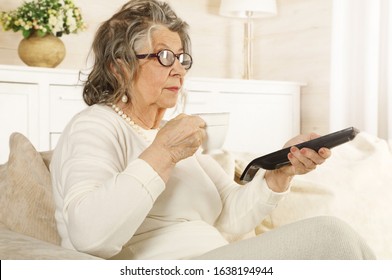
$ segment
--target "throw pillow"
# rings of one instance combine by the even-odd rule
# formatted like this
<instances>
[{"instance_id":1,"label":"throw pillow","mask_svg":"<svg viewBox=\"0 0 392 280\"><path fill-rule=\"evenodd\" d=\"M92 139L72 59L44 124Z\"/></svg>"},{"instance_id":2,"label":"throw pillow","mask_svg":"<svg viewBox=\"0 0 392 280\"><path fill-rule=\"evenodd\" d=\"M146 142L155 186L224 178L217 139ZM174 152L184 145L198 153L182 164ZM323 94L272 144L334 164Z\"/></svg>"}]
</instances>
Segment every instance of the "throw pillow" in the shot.
<instances>
[{"instance_id":1,"label":"throw pillow","mask_svg":"<svg viewBox=\"0 0 392 280\"><path fill-rule=\"evenodd\" d=\"M55 208L52 194L50 174L47 165L50 159L51 152L39 153L25 136L19 133L15 133L10 136L10 153L8 162L0 166L0 221L10 229L16 232L22 233L38 239L46 241L55 244L60 244L60 238L57 231L54 215Z\"/></svg>"},{"instance_id":2,"label":"throw pillow","mask_svg":"<svg viewBox=\"0 0 392 280\"><path fill-rule=\"evenodd\" d=\"M379 259L392 259L392 223L391 214L392 208L391 204L392 198L391 186L392 178L392 144L375 136L362 132L352 141L333 149L331 158L312 172L294 178L291 188L291 192L280 202L278 206L255 230L258 235L289 223L310 217L328 215L337 217L345 221L355 229L367 242L374 251ZM245 154L237 159L236 170L239 175L250 160Z\"/></svg>"}]
</instances>

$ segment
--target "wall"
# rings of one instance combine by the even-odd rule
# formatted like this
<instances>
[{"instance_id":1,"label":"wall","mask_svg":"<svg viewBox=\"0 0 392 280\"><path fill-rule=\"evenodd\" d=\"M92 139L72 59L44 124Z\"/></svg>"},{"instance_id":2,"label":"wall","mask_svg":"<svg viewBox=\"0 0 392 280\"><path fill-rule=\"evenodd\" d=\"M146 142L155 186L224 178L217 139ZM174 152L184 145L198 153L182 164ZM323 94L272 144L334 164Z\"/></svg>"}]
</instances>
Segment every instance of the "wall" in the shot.
<instances>
[{"instance_id":1,"label":"wall","mask_svg":"<svg viewBox=\"0 0 392 280\"><path fill-rule=\"evenodd\" d=\"M266 19L258 19L254 21L253 79L286 80L303 82L307 85L303 89L301 104L301 115L302 131L324 133L328 132L328 95L329 87L331 22L332 0L277 0L278 6L278 16ZM220 0L167 0L181 17L187 21L191 27L190 31L193 44L193 55L195 63L189 74L190 76L228 78L241 78L243 71L243 22L237 19L225 18L218 15ZM86 31L77 35L73 34L61 37L67 48L67 54L65 59L57 68L85 68L90 45L95 31L99 23L106 19L126 1L122 0L74 0L81 10L88 27ZM0 64L24 65L17 56L17 46L22 37L20 33L0 31ZM19 6L24 0L0 0L0 11L8 11Z\"/></svg>"}]
</instances>

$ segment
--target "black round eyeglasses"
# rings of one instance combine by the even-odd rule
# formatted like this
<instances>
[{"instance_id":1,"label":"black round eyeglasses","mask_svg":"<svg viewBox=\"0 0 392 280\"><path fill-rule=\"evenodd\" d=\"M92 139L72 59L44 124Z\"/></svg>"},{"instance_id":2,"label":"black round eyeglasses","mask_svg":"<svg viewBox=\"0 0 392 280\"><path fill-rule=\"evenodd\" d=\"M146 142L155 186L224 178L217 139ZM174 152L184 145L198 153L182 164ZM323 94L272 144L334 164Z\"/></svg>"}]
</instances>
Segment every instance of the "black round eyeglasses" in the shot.
<instances>
[{"instance_id":1,"label":"black round eyeglasses","mask_svg":"<svg viewBox=\"0 0 392 280\"><path fill-rule=\"evenodd\" d=\"M184 68L185 70L189 70L191 68L193 61L192 56L187 53L174 54L171 50L164 49L154 54L138 54L135 56L139 59L150 58L154 58L156 57L161 65L167 67L171 67L174 63L176 58L178 59L180 63Z\"/></svg>"}]
</instances>

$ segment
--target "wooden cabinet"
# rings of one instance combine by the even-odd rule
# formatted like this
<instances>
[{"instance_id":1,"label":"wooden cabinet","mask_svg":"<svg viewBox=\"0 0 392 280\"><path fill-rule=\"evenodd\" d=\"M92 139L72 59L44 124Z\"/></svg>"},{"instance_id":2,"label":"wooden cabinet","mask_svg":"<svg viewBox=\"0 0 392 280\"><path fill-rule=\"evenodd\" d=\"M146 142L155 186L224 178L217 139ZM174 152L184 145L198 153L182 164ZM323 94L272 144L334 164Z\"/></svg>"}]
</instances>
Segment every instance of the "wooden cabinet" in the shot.
<instances>
[{"instance_id":1,"label":"wooden cabinet","mask_svg":"<svg viewBox=\"0 0 392 280\"><path fill-rule=\"evenodd\" d=\"M82 87L79 81L79 71L75 70L66 70L16 66L0 65L0 121L1 125L0 134L0 163L7 161L9 153L9 138L10 134L17 131L22 133L28 137L37 150L42 151L52 149L57 141L56 137L61 131L72 115L82 108L87 106L83 103L81 93ZM70 98L72 101L72 106L67 102Z\"/></svg>"},{"instance_id":2,"label":"wooden cabinet","mask_svg":"<svg viewBox=\"0 0 392 280\"><path fill-rule=\"evenodd\" d=\"M189 114L205 112L214 112L223 111L230 112L230 126L225 144L226 149L234 151L264 154L281 147L288 139L300 132L300 90L301 84L293 82L221 79L197 78L188 78L184 86L186 94L183 105L168 111L165 117L168 119L183 111ZM1 124L0 137L0 164L8 159L9 149L8 144L10 133L17 131L27 136L38 150L42 151L54 148L61 133L65 126L74 115L87 106L82 99L82 86L79 80L79 70L66 70L0 65L0 120Z\"/></svg>"},{"instance_id":3,"label":"wooden cabinet","mask_svg":"<svg viewBox=\"0 0 392 280\"><path fill-rule=\"evenodd\" d=\"M84 102L82 98L82 87L79 85L53 85L50 87L49 106L49 110L48 114L49 122L49 149L53 149L55 146L62 131L67 124L74 115L79 112L87 106Z\"/></svg>"},{"instance_id":4,"label":"wooden cabinet","mask_svg":"<svg viewBox=\"0 0 392 280\"><path fill-rule=\"evenodd\" d=\"M300 92L301 84L292 82L247 80L194 78L187 80L186 86L187 92L185 111L187 113L210 112L230 112L230 124L224 148L230 151L245 152L249 152L257 154L264 154L280 148L287 140L300 133Z\"/></svg>"},{"instance_id":5,"label":"wooden cabinet","mask_svg":"<svg viewBox=\"0 0 392 280\"><path fill-rule=\"evenodd\" d=\"M0 81L0 151L0 163L8 158L9 135L15 131L19 131L24 134L29 136L32 142L39 144L39 93L38 86L34 84L5 82Z\"/></svg>"}]
</instances>

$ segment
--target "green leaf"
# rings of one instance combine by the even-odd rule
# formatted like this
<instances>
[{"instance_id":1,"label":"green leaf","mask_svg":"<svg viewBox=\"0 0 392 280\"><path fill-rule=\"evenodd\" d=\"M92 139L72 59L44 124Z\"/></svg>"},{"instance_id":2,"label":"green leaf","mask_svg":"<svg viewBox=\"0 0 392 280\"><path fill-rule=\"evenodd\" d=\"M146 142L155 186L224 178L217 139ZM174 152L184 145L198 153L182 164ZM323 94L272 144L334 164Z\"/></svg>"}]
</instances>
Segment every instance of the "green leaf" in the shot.
<instances>
[{"instance_id":1,"label":"green leaf","mask_svg":"<svg viewBox=\"0 0 392 280\"><path fill-rule=\"evenodd\" d=\"M31 34L32 33L30 28L29 30L23 29L22 33L24 38L28 38Z\"/></svg>"},{"instance_id":2,"label":"green leaf","mask_svg":"<svg viewBox=\"0 0 392 280\"><path fill-rule=\"evenodd\" d=\"M39 30L38 29L37 34L39 37L44 37L46 34L46 32L41 31L43 30Z\"/></svg>"}]
</instances>

